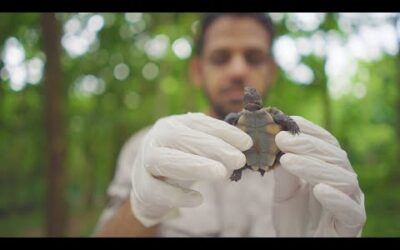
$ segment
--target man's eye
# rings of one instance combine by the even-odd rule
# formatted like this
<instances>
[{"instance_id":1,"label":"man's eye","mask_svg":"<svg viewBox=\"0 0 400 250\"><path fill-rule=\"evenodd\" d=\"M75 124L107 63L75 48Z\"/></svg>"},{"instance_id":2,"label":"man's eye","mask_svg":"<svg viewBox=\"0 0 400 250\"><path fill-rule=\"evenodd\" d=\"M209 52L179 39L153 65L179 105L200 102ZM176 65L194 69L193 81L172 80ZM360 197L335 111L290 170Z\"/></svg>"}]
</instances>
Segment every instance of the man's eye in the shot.
<instances>
[{"instance_id":1,"label":"man's eye","mask_svg":"<svg viewBox=\"0 0 400 250\"><path fill-rule=\"evenodd\" d=\"M251 53L246 55L246 61L251 65L258 65L263 63L267 61L267 56L263 54L257 53Z\"/></svg>"},{"instance_id":2,"label":"man's eye","mask_svg":"<svg viewBox=\"0 0 400 250\"><path fill-rule=\"evenodd\" d=\"M258 51L253 51L246 53L245 58L246 56L246 60L249 65L253 65L255 66L260 65L266 63L270 61L272 57L271 54Z\"/></svg>"},{"instance_id":3,"label":"man's eye","mask_svg":"<svg viewBox=\"0 0 400 250\"><path fill-rule=\"evenodd\" d=\"M224 53L220 53L218 54L212 55L210 58L211 63L217 65L221 65L227 62L228 62L229 58L229 55Z\"/></svg>"}]
</instances>

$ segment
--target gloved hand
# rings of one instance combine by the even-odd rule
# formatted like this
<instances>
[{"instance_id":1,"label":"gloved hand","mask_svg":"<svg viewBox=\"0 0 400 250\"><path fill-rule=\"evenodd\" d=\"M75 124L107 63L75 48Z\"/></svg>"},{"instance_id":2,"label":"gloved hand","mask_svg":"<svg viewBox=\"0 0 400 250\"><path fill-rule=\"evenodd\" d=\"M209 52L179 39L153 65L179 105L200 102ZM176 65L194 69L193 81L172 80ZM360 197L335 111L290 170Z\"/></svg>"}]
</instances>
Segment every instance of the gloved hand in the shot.
<instances>
[{"instance_id":1,"label":"gloved hand","mask_svg":"<svg viewBox=\"0 0 400 250\"><path fill-rule=\"evenodd\" d=\"M198 206L202 203L202 196L199 192L189 189L190 185L197 180L211 180L226 179L232 174L233 170L244 166L246 159L242 152L250 148L253 142L249 136L239 129L223 121L212 118L201 113L187 113L189 114L171 116L159 119L143 140L139 153L134 163L131 176L132 188L130 196L131 207L136 218L144 225L148 227L159 223L178 214L178 208Z\"/></svg>"},{"instance_id":2,"label":"gloved hand","mask_svg":"<svg viewBox=\"0 0 400 250\"><path fill-rule=\"evenodd\" d=\"M297 135L292 135L285 131L278 133L275 138L278 147L285 153L280 160L280 165L273 171L275 182L273 213L274 224L278 236L339 237L352 237L361 236L362 228L366 220L366 215L364 205L364 196L358 184L357 176L348 159L346 152L342 150L336 138L324 129L301 117L292 116L299 126L301 133Z\"/></svg>"}]
</instances>

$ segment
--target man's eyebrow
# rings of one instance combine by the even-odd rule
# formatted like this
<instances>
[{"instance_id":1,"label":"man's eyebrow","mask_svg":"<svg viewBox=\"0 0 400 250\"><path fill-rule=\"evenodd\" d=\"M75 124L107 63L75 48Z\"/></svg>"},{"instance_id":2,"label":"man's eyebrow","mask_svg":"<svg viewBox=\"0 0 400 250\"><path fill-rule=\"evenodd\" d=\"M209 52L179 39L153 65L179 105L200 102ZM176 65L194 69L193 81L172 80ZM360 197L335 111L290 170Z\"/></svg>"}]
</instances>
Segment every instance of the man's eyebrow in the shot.
<instances>
[{"instance_id":1,"label":"man's eyebrow","mask_svg":"<svg viewBox=\"0 0 400 250\"><path fill-rule=\"evenodd\" d=\"M257 52L264 53L270 53L268 52L270 51L259 48L246 48L245 47L244 52L255 52L259 53ZM226 52L228 53L232 50L225 48L216 48L210 51L211 53L215 53Z\"/></svg>"},{"instance_id":2,"label":"man's eyebrow","mask_svg":"<svg viewBox=\"0 0 400 250\"><path fill-rule=\"evenodd\" d=\"M271 52L269 50L265 50L260 48L249 48L244 51L249 52L258 52L267 54Z\"/></svg>"},{"instance_id":3,"label":"man's eyebrow","mask_svg":"<svg viewBox=\"0 0 400 250\"><path fill-rule=\"evenodd\" d=\"M208 57L221 56L219 55L225 56L230 54L230 51L228 49L222 48L217 48L219 49L215 49L211 50L208 54Z\"/></svg>"},{"instance_id":4,"label":"man's eyebrow","mask_svg":"<svg viewBox=\"0 0 400 250\"><path fill-rule=\"evenodd\" d=\"M273 56L273 52L270 50L266 50L258 48L250 48L252 49L248 49L245 53L258 53L264 55L268 57L272 57Z\"/></svg>"},{"instance_id":5,"label":"man's eyebrow","mask_svg":"<svg viewBox=\"0 0 400 250\"><path fill-rule=\"evenodd\" d=\"M216 49L212 49L211 52L212 53L227 52L229 52L229 49L223 48L214 48Z\"/></svg>"}]
</instances>

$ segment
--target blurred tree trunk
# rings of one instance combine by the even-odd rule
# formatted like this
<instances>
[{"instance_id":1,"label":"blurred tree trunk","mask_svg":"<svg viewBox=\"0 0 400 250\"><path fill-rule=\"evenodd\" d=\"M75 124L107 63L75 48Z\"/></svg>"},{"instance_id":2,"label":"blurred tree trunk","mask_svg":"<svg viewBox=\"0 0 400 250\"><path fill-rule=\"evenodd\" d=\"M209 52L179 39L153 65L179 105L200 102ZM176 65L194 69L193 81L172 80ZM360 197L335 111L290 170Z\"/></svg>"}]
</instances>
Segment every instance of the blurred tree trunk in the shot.
<instances>
[{"instance_id":1,"label":"blurred tree trunk","mask_svg":"<svg viewBox=\"0 0 400 250\"><path fill-rule=\"evenodd\" d=\"M184 102L185 108L185 112L194 112L195 110L195 95L196 89L194 85L189 78L190 77L186 77L186 79L184 88L183 92L184 90L185 104Z\"/></svg>"},{"instance_id":2,"label":"blurred tree trunk","mask_svg":"<svg viewBox=\"0 0 400 250\"><path fill-rule=\"evenodd\" d=\"M96 171L95 173L97 161L96 160L96 153L92 151L93 146L91 143L96 141L97 140L92 140L91 135L88 140L89 142L85 144L85 156L86 154L85 163L86 163L85 170L86 168L85 174L86 178L85 179L85 192L83 197L84 199L83 203L85 206L84 210L89 211L93 209L94 205L94 197L96 188Z\"/></svg>"},{"instance_id":3,"label":"blurred tree trunk","mask_svg":"<svg viewBox=\"0 0 400 250\"><path fill-rule=\"evenodd\" d=\"M3 120L5 121L5 105L3 104L4 102L5 92L4 88L5 84L0 84L0 130L4 131L5 127L5 122L3 122Z\"/></svg>"},{"instance_id":4,"label":"blurred tree trunk","mask_svg":"<svg viewBox=\"0 0 400 250\"><path fill-rule=\"evenodd\" d=\"M45 75L43 92L44 100L44 114L46 131L47 153L47 189L46 212L46 232L48 236L64 236L66 232L66 206L64 194L65 180L64 171L65 145L64 116L64 98L60 60L61 49L60 47L61 41L59 25L57 21L54 13L44 13L41 17L41 23L46 61Z\"/></svg>"},{"instance_id":5,"label":"blurred tree trunk","mask_svg":"<svg viewBox=\"0 0 400 250\"><path fill-rule=\"evenodd\" d=\"M84 172L85 180L83 186L83 197L82 203L84 206L84 212L91 211L94 207L95 202L96 186L96 175L99 163L98 158L96 152L96 143L99 139L99 134L96 128L88 129L89 131L86 133L84 141L85 163ZM94 103L94 107L88 116L90 123L97 123L98 117L102 117L102 112L100 108L100 100L95 98ZM122 138L121 134L125 131L123 124L118 122L116 132L119 133L117 138Z\"/></svg>"},{"instance_id":6,"label":"blurred tree trunk","mask_svg":"<svg viewBox=\"0 0 400 250\"><path fill-rule=\"evenodd\" d=\"M397 93L397 97L395 105L396 116L395 131L396 129L397 141L396 145L397 147L397 162L400 162L400 50L397 54L396 61L397 68L396 73L396 77ZM398 14L394 20L394 27L398 29L397 25L400 25L400 14ZM398 172L394 175L395 179L400 178L400 171L398 166L397 165L394 169L398 170L396 171ZM397 42L400 49L400 38L398 35Z\"/></svg>"},{"instance_id":7,"label":"blurred tree trunk","mask_svg":"<svg viewBox=\"0 0 400 250\"><path fill-rule=\"evenodd\" d=\"M165 87L163 86L162 85L165 80L170 73L170 69L169 65L161 65L160 68L160 79L164 79L160 81L159 81L157 90L156 94L156 98L157 102L155 106L154 115L154 119L158 119L165 116L169 114L169 108L170 110L169 101L169 97L167 93L165 93Z\"/></svg>"},{"instance_id":8,"label":"blurred tree trunk","mask_svg":"<svg viewBox=\"0 0 400 250\"><path fill-rule=\"evenodd\" d=\"M326 13L325 19L321 25L320 30L324 31L325 49L325 55L322 59L321 63L318 64L321 68L318 69L319 74L317 76L317 81L321 84L322 98L322 102L324 113L324 126L328 131L332 132L332 109L331 100L329 92L328 79L325 69L327 59L328 49L328 32L331 31L338 30L337 17L337 13Z\"/></svg>"},{"instance_id":9,"label":"blurred tree trunk","mask_svg":"<svg viewBox=\"0 0 400 250\"><path fill-rule=\"evenodd\" d=\"M331 102L328 85L327 80L328 82L327 76L325 70L326 59L324 59L322 65L321 74L319 74L319 78L318 80L319 82L322 86L322 98L324 114L324 128L331 132L332 128L332 119Z\"/></svg>"},{"instance_id":10,"label":"blurred tree trunk","mask_svg":"<svg viewBox=\"0 0 400 250\"><path fill-rule=\"evenodd\" d=\"M398 52L397 57L397 72L396 70L397 76L397 85L398 89L397 93L397 109L396 107L397 115L397 126L396 128L398 141L398 145L400 145L400 52ZM400 39L398 42L400 48ZM399 157L400 155L400 151L398 155ZM400 21L400 16L399 19Z\"/></svg>"},{"instance_id":11,"label":"blurred tree trunk","mask_svg":"<svg viewBox=\"0 0 400 250\"><path fill-rule=\"evenodd\" d=\"M317 58L316 61L315 65L313 65L314 69L315 77L314 83L320 88L321 94L323 113L323 127L329 131L331 131L332 127L332 118L331 101L329 93L328 83L328 79L325 70L326 59L325 57L323 58Z\"/></svg>"}]
</instances>

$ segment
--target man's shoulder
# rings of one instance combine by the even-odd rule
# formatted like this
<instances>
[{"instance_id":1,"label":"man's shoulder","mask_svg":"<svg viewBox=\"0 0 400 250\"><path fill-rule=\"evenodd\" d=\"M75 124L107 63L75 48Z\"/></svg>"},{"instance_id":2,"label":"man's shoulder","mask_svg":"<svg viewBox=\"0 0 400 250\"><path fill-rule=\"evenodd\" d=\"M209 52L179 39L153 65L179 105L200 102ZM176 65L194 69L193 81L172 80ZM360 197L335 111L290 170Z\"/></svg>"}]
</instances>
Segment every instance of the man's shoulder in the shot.
<instances>
[{"instance_id":1,"label":"man's shoulder","mask_svg":"<svg viewBox=\"0 0 400 250\"><path fill-rule=\"evenodd\" d=\"M145 136L149 131L152 127L154 125L150 125L141 129L135 133L132 134L125 142L123 148L130 147L132 147L132 145L137 145L143 140Z\"/></svg>"},{"instance_id":2,"label":"man's shoulder","mask_svg":"<svg viewBox=\"0 0 400 250\"><path fill-rule=\"evenodd\" d=\"M149 131L152 127L152 125L147 126L141 129L137 132L131 135L125 142L121 149L118 162L123 165L128 164L134 159L145 136Z\"/></svg>"},{"instance_id":3,"label":"man's shoulder","mask_svg":"<svg viewBox=\"0 0 400 250\"><path fill-rule=\"evenodd\" d=\"M134 143L142 140L152 127L154 125L150 125L141 129L135 133L132 134L125 143L126 144Z\"/></svg>"}]
</instances>

